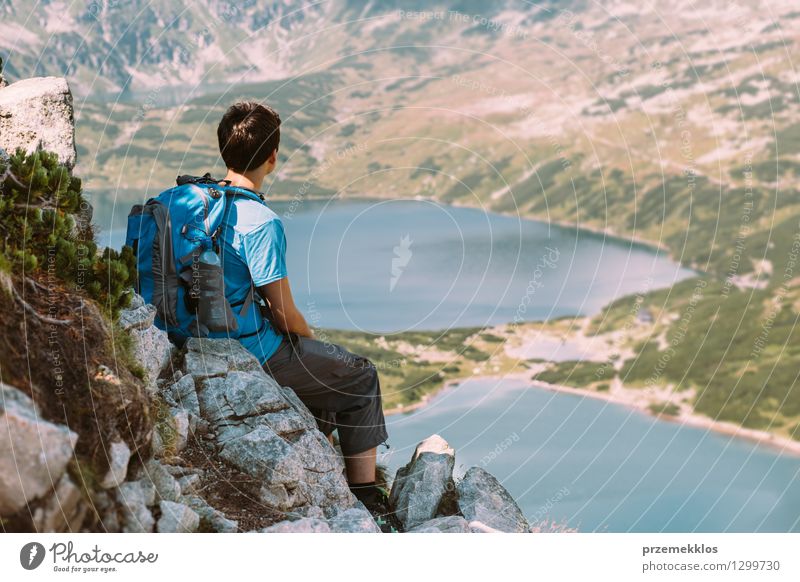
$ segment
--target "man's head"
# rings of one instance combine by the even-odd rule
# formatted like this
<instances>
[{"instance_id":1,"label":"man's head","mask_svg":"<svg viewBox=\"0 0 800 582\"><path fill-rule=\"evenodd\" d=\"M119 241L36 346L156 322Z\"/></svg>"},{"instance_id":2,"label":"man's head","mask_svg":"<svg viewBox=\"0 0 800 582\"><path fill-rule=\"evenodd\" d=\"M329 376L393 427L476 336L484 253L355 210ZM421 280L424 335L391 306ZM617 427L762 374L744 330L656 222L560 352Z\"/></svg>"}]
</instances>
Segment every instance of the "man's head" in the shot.
<instances>
[{"instance_id":1,"label":"man's head","mask_svg":"<svg viewBox=\"0 0 800 582\"><path fill-rule=\"evenodd\" d=\"M241 102L233 105L226 111L219 124L217 132L221 156L228 169L240 174L254 174L264 176L275 168L280 137L280 117L271 107L252 102Z\"/></svg>"}]
</instances>

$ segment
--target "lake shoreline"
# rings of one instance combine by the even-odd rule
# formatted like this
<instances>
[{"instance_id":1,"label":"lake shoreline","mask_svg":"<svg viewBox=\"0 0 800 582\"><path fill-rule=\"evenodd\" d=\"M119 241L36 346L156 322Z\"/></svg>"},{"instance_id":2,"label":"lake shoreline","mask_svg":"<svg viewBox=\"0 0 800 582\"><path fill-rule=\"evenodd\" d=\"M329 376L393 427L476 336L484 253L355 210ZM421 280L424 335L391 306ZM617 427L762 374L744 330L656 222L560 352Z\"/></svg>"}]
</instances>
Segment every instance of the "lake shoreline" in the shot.
<instances>
[{"instance_id":1,"label":"lake shoreline","mask_svg":"<svg viewBox=\"0 0 800 582\"><path fill-rule=\"evenodd\" d=\"M390 416L411 413L428 405L431 399L450 388L454 388L468 380L488 381L511 380L521 380L527 384L527 389L534 389L600 400L639 412L658 420L709 431L757 443L780 453L800 457L800 442L766 431L745 428L727 421L719 421L697 413L684 413L677 415L655 414L641 403L621 395L549 383L531 379L529 373L515 372L503 375L480 375L450 379L444 382L438 389L426 394L417 402L401 407L396 407L384 411L384 416Z\"/></svg>"}]
</instances>

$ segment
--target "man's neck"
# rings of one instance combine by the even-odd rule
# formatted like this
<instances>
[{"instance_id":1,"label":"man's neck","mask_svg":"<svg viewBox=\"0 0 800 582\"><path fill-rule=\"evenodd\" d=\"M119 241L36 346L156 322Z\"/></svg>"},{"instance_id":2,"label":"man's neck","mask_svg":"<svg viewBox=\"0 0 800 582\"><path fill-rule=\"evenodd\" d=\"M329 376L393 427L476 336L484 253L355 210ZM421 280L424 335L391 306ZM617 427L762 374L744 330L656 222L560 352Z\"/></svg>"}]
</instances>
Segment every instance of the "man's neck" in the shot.
<instances>
[{"instance_id":1,"label":"man's neck","mask_svg":"<svg viewBox=\"0 0 800 582\"><path fill-rule=\"evenodd\" d=\"M248 189L256 192L260 192L260 189L263 182L263 177L257 180L246 174L240 174L230 169L224 179L230 181L230 185Z\"/></svg>"}]
</instances>

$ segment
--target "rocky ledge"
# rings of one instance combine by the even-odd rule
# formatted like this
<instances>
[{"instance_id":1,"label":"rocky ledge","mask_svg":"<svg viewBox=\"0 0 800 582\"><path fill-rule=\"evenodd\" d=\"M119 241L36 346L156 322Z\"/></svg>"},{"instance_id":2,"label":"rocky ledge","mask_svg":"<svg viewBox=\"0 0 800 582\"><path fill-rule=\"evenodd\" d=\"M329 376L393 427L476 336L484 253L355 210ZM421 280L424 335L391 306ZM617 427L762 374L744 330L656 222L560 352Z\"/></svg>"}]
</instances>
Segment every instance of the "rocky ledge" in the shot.
<instances>
[{"instance_id":1,"label":"rocky ledge","mask_svg":"<svg viewBox=\"0 0 800 582\"><path fill-rule=\"evenodd\" d=\"M67 427L40 419L36 405L18 389L3 385L0 418L0 477L0 515L17 511L26 505L37 508L34 523L37 531L78 531L88 511L96 512L107 532L379 532L369 512L348 490L340 454L317 429L314 418L290 388L279 386L237 340L190 339L182 350L177 350L153 323L155 310L137 296L119 318L120 326L132 336L157 415L148 459L136 458L122 440L108 448L109 471L98 478L98 489L87 497L64 470L79 437ZM495 478L479 467L470 468L461 479L454 479L455 453L443 438L435 434L419 444L408 464L397 471L389 499L405 531L421 533L522 532L531 531L518 505ZM231 509L231 502L217 492L220 484L242 490L249 507Z\"/></svg>"}]
</instances>

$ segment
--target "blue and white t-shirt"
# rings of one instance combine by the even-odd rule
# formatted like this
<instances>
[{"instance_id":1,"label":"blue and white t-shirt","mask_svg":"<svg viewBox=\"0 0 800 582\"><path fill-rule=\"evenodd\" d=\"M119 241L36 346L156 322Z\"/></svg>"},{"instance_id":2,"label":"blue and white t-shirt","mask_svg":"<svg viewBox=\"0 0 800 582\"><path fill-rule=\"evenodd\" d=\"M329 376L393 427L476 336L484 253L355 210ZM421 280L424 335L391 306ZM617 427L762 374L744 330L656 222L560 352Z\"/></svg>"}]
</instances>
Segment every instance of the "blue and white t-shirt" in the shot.
<instances>
[{"instance_id":1,"label":"blue and white t-shirt","mask_svg":"<svg viewBox=\"0 0 800 582\"><path fill-rule=\"evenodd\" d=\"M255 199L255 194L248 190L240 189L248 195L234 197L230 200L222 221L219 243L227 298L238 318L240 341L263 364L277 349L282 338L281 333L273 328L267 319L262 316L256 302L243 317L238 317L243 304L252 285L258 287L278 280L287 276L286 261L286 239L282 222L277 214L260 201ZM211 337L226 337L222 332Z\"/></svg>"}]
</instances>

